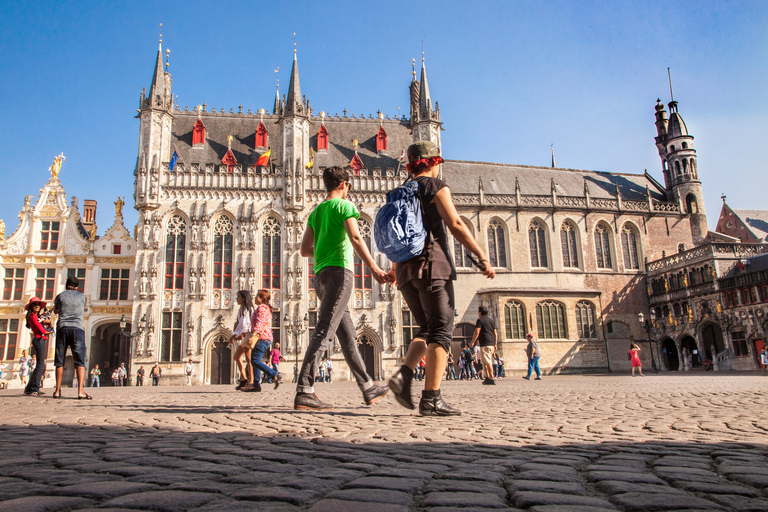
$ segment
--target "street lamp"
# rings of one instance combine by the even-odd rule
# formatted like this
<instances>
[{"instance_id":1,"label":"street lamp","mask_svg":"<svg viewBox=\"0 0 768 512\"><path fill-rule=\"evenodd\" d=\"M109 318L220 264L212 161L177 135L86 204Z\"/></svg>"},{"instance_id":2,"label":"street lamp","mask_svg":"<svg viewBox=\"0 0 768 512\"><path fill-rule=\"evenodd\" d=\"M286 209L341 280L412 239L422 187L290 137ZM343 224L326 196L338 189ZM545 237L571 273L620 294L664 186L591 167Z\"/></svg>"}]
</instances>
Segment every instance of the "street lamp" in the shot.
<instances>
[{"instance_id":1,"label":"street lamp","mask_svg":"<svg viewBox=\"0 0 768 512\"><path fill-rule=\"evenodd\" d=\"M138 330L135 332L131 332L126 330L127 321L124 314L119 321L119 325L121 333L124 336L129 339L129 346L128 350L130 354L130 350L134 340L142 336L147 324L145 313L139 321L138 326ZM130 359L128 362L129 367L128 371L133 371L131 370ZM127 382L130 383L130 379L127 379Z\"/></svg>"},{"instance_id":2,"label":"street lamp","mask_svg":"<svg viewBox=\"0 0 768 512\"><path fill-rule=\"evenodd\" d=\"M651 328L653 320L655 320L655 314L651 309L650 315L652 320L645 320L642 312L638 312L638 320L644 327L647 333L652 360L652 370L654 373L658 373L657 367L655 361L654 353L653 342L651 338Z\"/></svg>"},{"instance_id":3,"label":"street lamp","mask_svg":"<svg viewBox=\"0 0 768 512\"><path fill-rule=\"evenodd\" d=\"M284 316L283 320L286 330L289 335L293 335L294 339L295 362L294 369L294 382L297 382L299 369L298 364L298 358L299 354L298 341L299 337L307 330L309 322L309 318L306 312L301 323L297 323L297 325L292 324L287 313ZM288 341L290 344L290 339Z\"/></svg>"}]
</instances>

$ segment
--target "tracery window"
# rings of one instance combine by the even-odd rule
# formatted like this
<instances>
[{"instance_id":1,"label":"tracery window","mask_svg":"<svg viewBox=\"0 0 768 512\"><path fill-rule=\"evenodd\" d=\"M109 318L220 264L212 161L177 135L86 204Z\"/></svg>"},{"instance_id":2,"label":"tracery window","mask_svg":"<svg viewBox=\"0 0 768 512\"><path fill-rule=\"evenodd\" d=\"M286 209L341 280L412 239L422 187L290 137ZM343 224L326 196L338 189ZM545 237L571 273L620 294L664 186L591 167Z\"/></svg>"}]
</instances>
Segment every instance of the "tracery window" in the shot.
<instances>
[{"instance_id":1,"label":"tracery window","mask_svg":"<svg viewBox=\"0 0 768 512\"><path fill-rule=\"evenodd\" d=\"M639 269L638 246L637 236L634 230L627 226L622 229L621 236L624 261L624 265L625 269Z\"/></svg>"},{"instance_id":2,"label":"tracery window","mask_svg":"<svg viewBox=\"0 0 768 512\"><path fill-rule=\"evenodd\" d=\"M181 361L182 324L182 312L163 312L162 316L160 361Z\"/></svg>"},{"instance_id":3,"label":"tracery window","mask_svg":"<svg viewBox=\"0 0 768 512\"><path fill-rule=\"evenodd\" d=\"M368 308L373 307L372 278L371 270L363 264L362 260L355 253L354 260L354 284L355 288L354 295L354 304L356 308ZM358 225L360 234L369 251L371 251L371 227L370 222L365 219L358 219Z\"/></svg>"},{"instance_id":4,"label":"tracery window","mask_svg":"<svg viewBox=\"0 0 768 512\"><path fill-rule=\"evenodd\" d=\"M600 223L595 229L595 247L597 263L597 268L606 269L612 269L612 263L610 243L610 236L609 231L604 224Z\"/></svg>"},{"instance_id":5,"label":"tracery window","mask_svg":"<svg viewBox=\"0 0 768 512\"><path fill-rule=\"evenodd\" d=\"M454 237L454 252L455 266L458 268L471 268L472 264L470 258L471 251L465 247ZM463 219L462 220L466 226L472 233L472 229L468 223Z\"/></svg>"},{"instance_id":6,"label":"tracery window","mask_svg":"<svg viewBox=\"0 0 768 512\"><path fill-rule=\"evenodd\" d=\"M41 232L41 241L40 250L57 250L59 237L60 223L52 221L42 221Z\"/></svg>"},{"instance_id":7,"label":"tracery window","mask_svg":"<svg viewBox=\"0 0 768 512\"><path fill-rule=\"evenodd\" d=\"M487 228L487 232L489 255L489 259L492 267L507 267L507 260L506 247L504 233L504 226L497 220L492 220Z\"/></svg>"},{"instance_id":8,"label":"tracery window","mask_svg":"<svg viewBox=\"0 0 768 512\"><path fill-rule=\"evenodd\" d=\"M547 249L546 242L546 234L545 229L539 221L533 221L529 228L529 240L531 259L531 266L535 268L544 268L548 267Z\"/></svg>"},{"instance_id":9,"label":"tracery window","mask_svg":"<svg viewBox=\"0 0 768 512\"><path fill-rule=\"evenodd\" d=\"M576 318L578 337L581 339L592 339L597 338L596 330L595 309L591 303L586 301L579 301L576 306Z\"/></svg>"},{"instance_id":10,"label":"tracery window","mask_svg":"<svg viewBox=\"0 0 768 512\"><path fill-rule=\"evenodd\" d=\"M232 219L226 215L222 215L216 219L214 226L213 265L213 288L212 292L214 308L227 307L231 304L232 280L233 240L234 224Z\"/></svg>"},{"instance_id":11,"label":"tracery window","mask_svg":"<svg viewBox=\"0 0 768 512\"><path fill-rule=\"evenodd\" d=\"M559 303L551 301L544 301L536 304L536 313L539 339L565 339L568 337L564 307Z\"/></svg>"},{"instance_id":12,"label":"tracery window","mask_svg":"<svg viewBox=\"0 0 768 512\"><path fill-rule=\"evenodd\" d=\"M262 288L276 291L272 295L278 294L281 287L281 228L279 220L273 216L269 216L265 221L263 227L262 266Z\"/></svg>"},{"instance_id":13,"label":"tracery window","mask_svg":"<svg viewBox=\"0 0 768 512\"><path fill-rule=\"evenodd\" d=\"M186 244L186 224L181 215L176 214L171 217L168 223L166 231L166 256L165 279L165 289L170 290L182 290L184 287L184 279Z\"/></svg>"},{"instance_id":14,"label":"tracery window","mask_svg":"<svg viewBox=\"0 0 768 512\"><path fill-rule=\"evenodd\" d=\"M576 231L573 225L569 222L565 222L561 227L560 236L561 234L561 246L563 258L563 265L567 268L578 268L579 266L578 249L576 239Z\"/></svg>"},{"instance_id":15,"label":"tracery window","mask_svg":"<svg viewBox=\"0 0 768 512\"><path fill-rule=\"evenodd\" d=\"M512 300L506 303L505 308L506 339L525 339L527 332L526 326L525 307L521 302Z\"/></svg>"}]
</instances>

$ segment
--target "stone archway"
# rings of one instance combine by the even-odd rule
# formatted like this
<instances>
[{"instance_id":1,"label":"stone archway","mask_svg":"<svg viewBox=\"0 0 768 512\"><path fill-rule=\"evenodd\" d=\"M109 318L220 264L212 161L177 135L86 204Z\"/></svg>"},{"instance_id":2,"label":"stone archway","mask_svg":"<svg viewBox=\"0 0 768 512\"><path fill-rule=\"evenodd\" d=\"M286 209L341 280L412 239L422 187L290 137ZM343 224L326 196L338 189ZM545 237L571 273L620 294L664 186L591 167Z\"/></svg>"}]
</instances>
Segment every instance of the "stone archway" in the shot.
<instances>
[{"instance_id":1,"label":"stone archway","mask_svg":"<svg viewBox=\"0 0 768 512\"><path fill-rule=\"evenodd\" d=\"M213 385L224 384L229 384L233 382L235 375L235 365L233 359L235 347L231 340L231 333L224 329L215 329L214 332L208 334L205 339L203 345L204 362L203 360L203 382Z\"/></svg>"},{"instance_id":2,"label":"stone archway","mask_svg":"<svg viewBox=\"0 0 768 512\"><path fill-rule=\"evenodd\" d=\"M668 370L673 371L679 371L680 364L677 346L673 340L667 337L662 343L662 353L664 358L664 362Z\"/></svg>"},{"instance_id":3,"label":"stone archway","mask_svg":"<svg viewBox=\"0 0 768 512\"><path fill-rule=\"evenodd\" d=\"M131 354L131 343L129 338L123 335L117 321L96 325L92 330L90 353L87 359L89 365L86 369L86 375L89 376L90 369L99 364L101 375L100 382L102 386L112 386L111 373L124 362L127 368L130 372ZM131 331L131 324L127 324L126 330Z\"/></svg>"},{"instance_id":4,"label":"stone archway","mask_svg":"<svg viewBox=\"0 0 768 512\"><path fill-rule=\"evenodd\" d=\"M680 342L681 359L684 369L689 369L698 365L699 363L698 350L698 346L695 339L689 335L685 335Z\"/></svg>"},{"instance_id":5,"label":"stone archway","mask_svg":"<svg viewBox=\"0 0 768 512\"><path fill-rule=\"evenodd\" d=\"M714 358L721 352L725 350L725 346L720 325L714 322L709 322L701 327L701 340L703 344L704 354L709 361L714 361ZM715 353L711 353L714 347Z\"/></svg>"},{"instance_id":6,"label":"stone archway","mask_svg":"<svg viewBox=\"0 0 768 512\"><path fill-rule=\"evenodd\" d=\"M381 358L382 346L380 338L374 333L366 329L358 333L357 346L365 365L366 371L373 380L382 380L381 363Z\"/></svg>"}]
</instances>

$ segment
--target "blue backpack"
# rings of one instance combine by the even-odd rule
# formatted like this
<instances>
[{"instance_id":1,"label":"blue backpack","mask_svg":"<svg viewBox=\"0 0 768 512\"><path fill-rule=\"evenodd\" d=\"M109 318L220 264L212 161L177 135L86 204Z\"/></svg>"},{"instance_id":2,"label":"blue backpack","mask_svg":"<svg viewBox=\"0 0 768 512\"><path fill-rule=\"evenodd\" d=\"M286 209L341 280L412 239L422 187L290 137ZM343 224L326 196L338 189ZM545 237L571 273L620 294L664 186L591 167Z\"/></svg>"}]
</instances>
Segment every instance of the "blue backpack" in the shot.
<instances>
[{"instance_id":1,"label":"blue backpack","mask_svg":"<svg viewBox=\"0 0 768 512\"><path fill-rule=\"evenodd\" d=\"M387 194L386 204L380 208L376 217L374 229L374 237L376 246L379 251L385 254L390 261L397 263L406 261L422 254L428 235L424 225L424 216L417 181L410 180L391 192Z\"/></svg>"}]
</instances>

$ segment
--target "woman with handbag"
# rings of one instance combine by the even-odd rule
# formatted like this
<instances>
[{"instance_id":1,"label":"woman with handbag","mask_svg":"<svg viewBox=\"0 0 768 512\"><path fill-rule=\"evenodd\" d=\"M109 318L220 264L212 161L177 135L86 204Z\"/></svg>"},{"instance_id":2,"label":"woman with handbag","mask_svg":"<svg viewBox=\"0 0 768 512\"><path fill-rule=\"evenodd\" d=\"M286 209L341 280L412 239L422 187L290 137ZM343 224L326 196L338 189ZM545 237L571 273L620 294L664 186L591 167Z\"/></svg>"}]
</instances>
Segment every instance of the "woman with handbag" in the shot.
<instances>
[{"instance_id":1,"label":"woman with handbag","mask_svg":"<svg viewBox=\"0 0 768 512\"><path fill-rule=\"evenodd\" d=\"M252 326L252 330L254 337L258 340L251 352L251 365L255 374L253 385L254 391L261 391L260 383L262 370L266 374L267 378L275 383L275 390L282 382L282 374L268 366L263 360L264 354L268 351L273 340L272 329L271 325L272 319L272 308L270 304L271 296L270 292L264 288L257 291L256 302L257 307L253 315Z\"/></svg>"}]
</instances>

